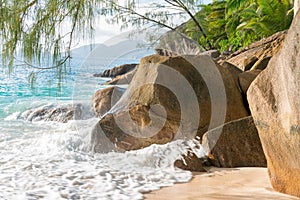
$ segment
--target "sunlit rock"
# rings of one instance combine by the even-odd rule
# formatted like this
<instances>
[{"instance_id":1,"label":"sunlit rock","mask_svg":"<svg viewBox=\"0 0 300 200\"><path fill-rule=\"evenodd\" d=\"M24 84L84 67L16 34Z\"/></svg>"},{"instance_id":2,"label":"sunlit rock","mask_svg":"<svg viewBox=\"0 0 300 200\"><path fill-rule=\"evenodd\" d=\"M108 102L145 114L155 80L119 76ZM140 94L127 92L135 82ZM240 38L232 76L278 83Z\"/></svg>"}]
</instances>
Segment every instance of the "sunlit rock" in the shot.
<instances>
[{"instance_id":1,"label":"sunlit rock","mask_svg":"<svg viewBox=\"0 0 300 200\"><path fill-rule=\"evenodd\" d=\"M216 64L209 56L196 56L168 57L156 55L152 55L142 59L135 76L122 97L112 109L100 120L98 128L102 130L95 131L94 134L98 134L102 131L106 137L120 149L129 150L144 148L152 144L164 144L173 140L180 139L191 139L198 135L201 138L204 133L209 129L217 127L227 122L247 116L248 113L244 105L241 94L230 72ZM94 146L101 145L101 140L92 142ZM94 135L93 138L100 138Z\"/></svg>"},{"instance_id":2,"label":"sunlit rock","mask_svg":"<svg viewBox=\"0 0 300 200\"><path fill-rule=\"evenodd\" d=\"M300 14L298 12L285 39L283 47L279 53L272 58L267 68L262 72L259 75L251 85L247 94L252 114L260 136L263 147L267 160L269 173L271 182L275 190L300 197L300 97L300 36L299 32L300 28Z\"/></svg>"}]
</instances>

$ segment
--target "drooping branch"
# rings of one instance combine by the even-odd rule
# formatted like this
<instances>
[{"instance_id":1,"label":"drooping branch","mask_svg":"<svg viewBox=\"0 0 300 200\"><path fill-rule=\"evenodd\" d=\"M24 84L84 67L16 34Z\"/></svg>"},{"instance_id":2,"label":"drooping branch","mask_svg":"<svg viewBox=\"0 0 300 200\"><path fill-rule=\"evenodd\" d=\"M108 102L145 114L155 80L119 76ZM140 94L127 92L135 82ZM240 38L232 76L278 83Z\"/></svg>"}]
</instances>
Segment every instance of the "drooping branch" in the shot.
<instances>
[{"instance_id":1,"label":"drooping branch","mask_svg":"<svg viewBox=\"0 0 300 200\"><path fill-rule=\"evenodd\" d=\"M189 8L180 0L173 0L174 2L186 12L193 21L203 36L206 41L207 37L207 36L204 30L199 22L195 17L194 14L192 14ZM208 41L209 48L211 49L212 47L210 43ZM169 0L164 0L169 3L171 1Z\"/></svg>"},{"instance_id":2,"label":"drooping branch","mask_svg":"<svg viewBox=\"0 0 300 200\"><path fill-rule=\"evenodd\" d=\"M118 4L113 1L111 1L111 5L113 5L116 9L122 11L120 12L124 12L132 16L136 16L139 17L139 18L147 21L152 22L162 27L168 28L169 29L175 31L175 28L171 27L171 26L161 22L155 19L149 17L140 13L139 13L133 9L129 7L122 6Z\"/></svg>"},{"instance_id":3,"label":"drooping branch","mask_svg":"<svg viewBox=\"0 0 300 200\"><path fill-rule=\"evenodd\" d=\"M2 59L4 66L13 66L13 62L15 53L22 52L22 56L30 63L33 61L39 60L43 53L46 57L50 53L56 57L53 62L56 63L56 58L59 60L61 59L60 55L64 50L68 55L73 41L75 37L75 33L79 33L84 36L87 32L92 32L92 23L94 16L100 4L104 0L79 0L75 1L67 0L22 0L18 1L3 1L0 4L0 34ZM67 31L64 27L68 27L69 31L69 37L67 40L59 35Z\"/></svg>"}]
</instances>

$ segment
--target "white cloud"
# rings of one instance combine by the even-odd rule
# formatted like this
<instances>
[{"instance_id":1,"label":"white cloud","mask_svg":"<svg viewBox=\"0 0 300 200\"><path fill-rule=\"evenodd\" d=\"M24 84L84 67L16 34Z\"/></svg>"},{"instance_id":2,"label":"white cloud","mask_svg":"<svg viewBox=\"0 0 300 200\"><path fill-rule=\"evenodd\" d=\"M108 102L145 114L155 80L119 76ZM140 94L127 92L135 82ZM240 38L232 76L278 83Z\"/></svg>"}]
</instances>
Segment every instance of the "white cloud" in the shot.
<instances>
[{"instance_id":1,"label":"white cloud","mask_svg":"<svg viewBox=\"0 0 300 200\"><path fill-rule=\"evenodd\" d=\"M108 40L115 37L120 34L130 31L130 28L122 31L120 27L121 27L121 25L115 24L108 24L103 16L99 16L96 20L95 33L93 43L103 43ZM143 7L149 7L146 5L150 5L152 3L159 3L163 4L166 2L163 0L138 0L140 7L142 13L145 8ZM84 40L86 41L81 41L77 44L75 44L74 49L76 46L76 48L80 46L89 44L92 42L89 40ZM179 24L187 20L185 19L176 18L177 23ZM203 0L202 2L205 4L210 3L213 1L211 0ZM127 1L125 0L119 0L119 3L123 3Z\"/></svg>"}]
</instances>

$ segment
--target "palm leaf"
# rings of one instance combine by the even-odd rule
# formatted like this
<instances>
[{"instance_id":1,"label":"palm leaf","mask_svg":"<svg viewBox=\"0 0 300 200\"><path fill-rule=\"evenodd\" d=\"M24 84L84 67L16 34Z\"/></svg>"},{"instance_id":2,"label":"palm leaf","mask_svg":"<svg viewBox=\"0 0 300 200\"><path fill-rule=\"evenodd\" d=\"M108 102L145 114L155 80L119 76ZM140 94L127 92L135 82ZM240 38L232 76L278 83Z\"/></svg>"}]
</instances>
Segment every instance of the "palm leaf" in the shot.
<instances>
[{"instance_id":1,"label":"palm leaf","mask_svg":"<svg viewBox=\"0 0 300 200\"><path fill-rule=\"evenodd\" d=\"M227 0L227 5L226 12L228 17L232 16L235 12L236 13L246 7L247 7L255 1L253 0Z\"/></svg>"}]
</instances>

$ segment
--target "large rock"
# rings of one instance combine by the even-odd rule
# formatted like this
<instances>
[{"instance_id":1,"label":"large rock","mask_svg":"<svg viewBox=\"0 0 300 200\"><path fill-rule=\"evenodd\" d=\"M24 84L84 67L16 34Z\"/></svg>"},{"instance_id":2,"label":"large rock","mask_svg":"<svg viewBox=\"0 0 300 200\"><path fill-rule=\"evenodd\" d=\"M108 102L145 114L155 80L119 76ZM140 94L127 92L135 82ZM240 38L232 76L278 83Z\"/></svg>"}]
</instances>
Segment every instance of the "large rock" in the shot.
<instances>
[{"instance_id":1,"label":"large rock","mask_svg":"<svg viewBox=\"0 0 300 200\"><path fill-rule=\"evenodd\" d=\"M121 88L114 86L100 90L96 91L93 97L93 108L94 112L97 117L101 117L102 116L111 109L111 108L121 97L125 90Z\"/></svg>"},{"instance_id":2,"label":"large rock","mask_svg":"<svg viewBox=\"0 0 300 200\"><path fill-rule=\"evenodd\" d=\"M123 64L125 65L118 66L111 69L106 70L103 72L99 74L94 74L95 77L109 77L114 78L114 77L128 73L130 71L134 70L136 68L137 64Z\"/></svg>"},{"instance_id":3,"label":"large rock","mask_svg":"<svg viewBox=\"0 0 300 200\"><path fill-rule=\"evenodd\" d=\"M131 71L126 73L127 74L120 75L116 77L111 80L104 83L103 85L126 85L130 83L132 79L136 72L136 69L135 69Z\"/></svg>"},{"instance_id":4,"label":"large rock","mask_svg":"<svg viewBox=\"0 0 300 200\"><path fill-rule=\"evenodd\" d=\"M203 148L209 153L209 157L213 165L217 167L266 167L266 161L258 133L254 123L252 117L247 117L242 119L237 120L227 123L222 126L216 128L204 134L202 144Z\"/></svg>"},{"instance_id":5,"label":"large rock","mask_svg":"<svg viewBox=\"0 0 300 200\"><path fill-rule=\"evenodd\" d=\"M226 61L238 67L243 71L258 69L262 70L266 68L271 57L273 56L281 49L283 41L286 35L286 31L284 31L275 34L267 38L257 42L251 44L251 45L240 50L235 52L228 57L227 56Z\"/></svg>"},{"instance_id":6,"label":"large rock","mask_svg":"<svg viewBox=\"0 0 300 200\"><path fill-rule=\"evenodd\" d=\"M257 77L248 90L247 94L252 114L259 133L268 164L268 168L271 182L274 188L278 191L300 197L300 97L300 36L299 32L300 28L300 16L299 11L286 37L282 50L275 56L271 60L267 68Z\"/></svg>"},{"instance_id":7,"label":"large rock","mask_svg":"<svg viewBox=\"0 0 300 200\"><path fill-rule=\"evenodd\" d=\"M142 59L135 76L122 97L110 112L101 119L99 123L102 130L94 132L97 134L102 131L118 148L126 150L139 149L150 145L154 143L163 144L176 139L187 139L194 138L196 135L200 137L209 129L219 126L226 122L241 118L247 116L248 114L243 104L242 96L229 71L219 66L208 56L199 56L167 57L156 55L152 55ZM100 142L93 141L94 145L101 145ZM99 138L96 135L92 138Z\"/></svg>"}]
</instances>

